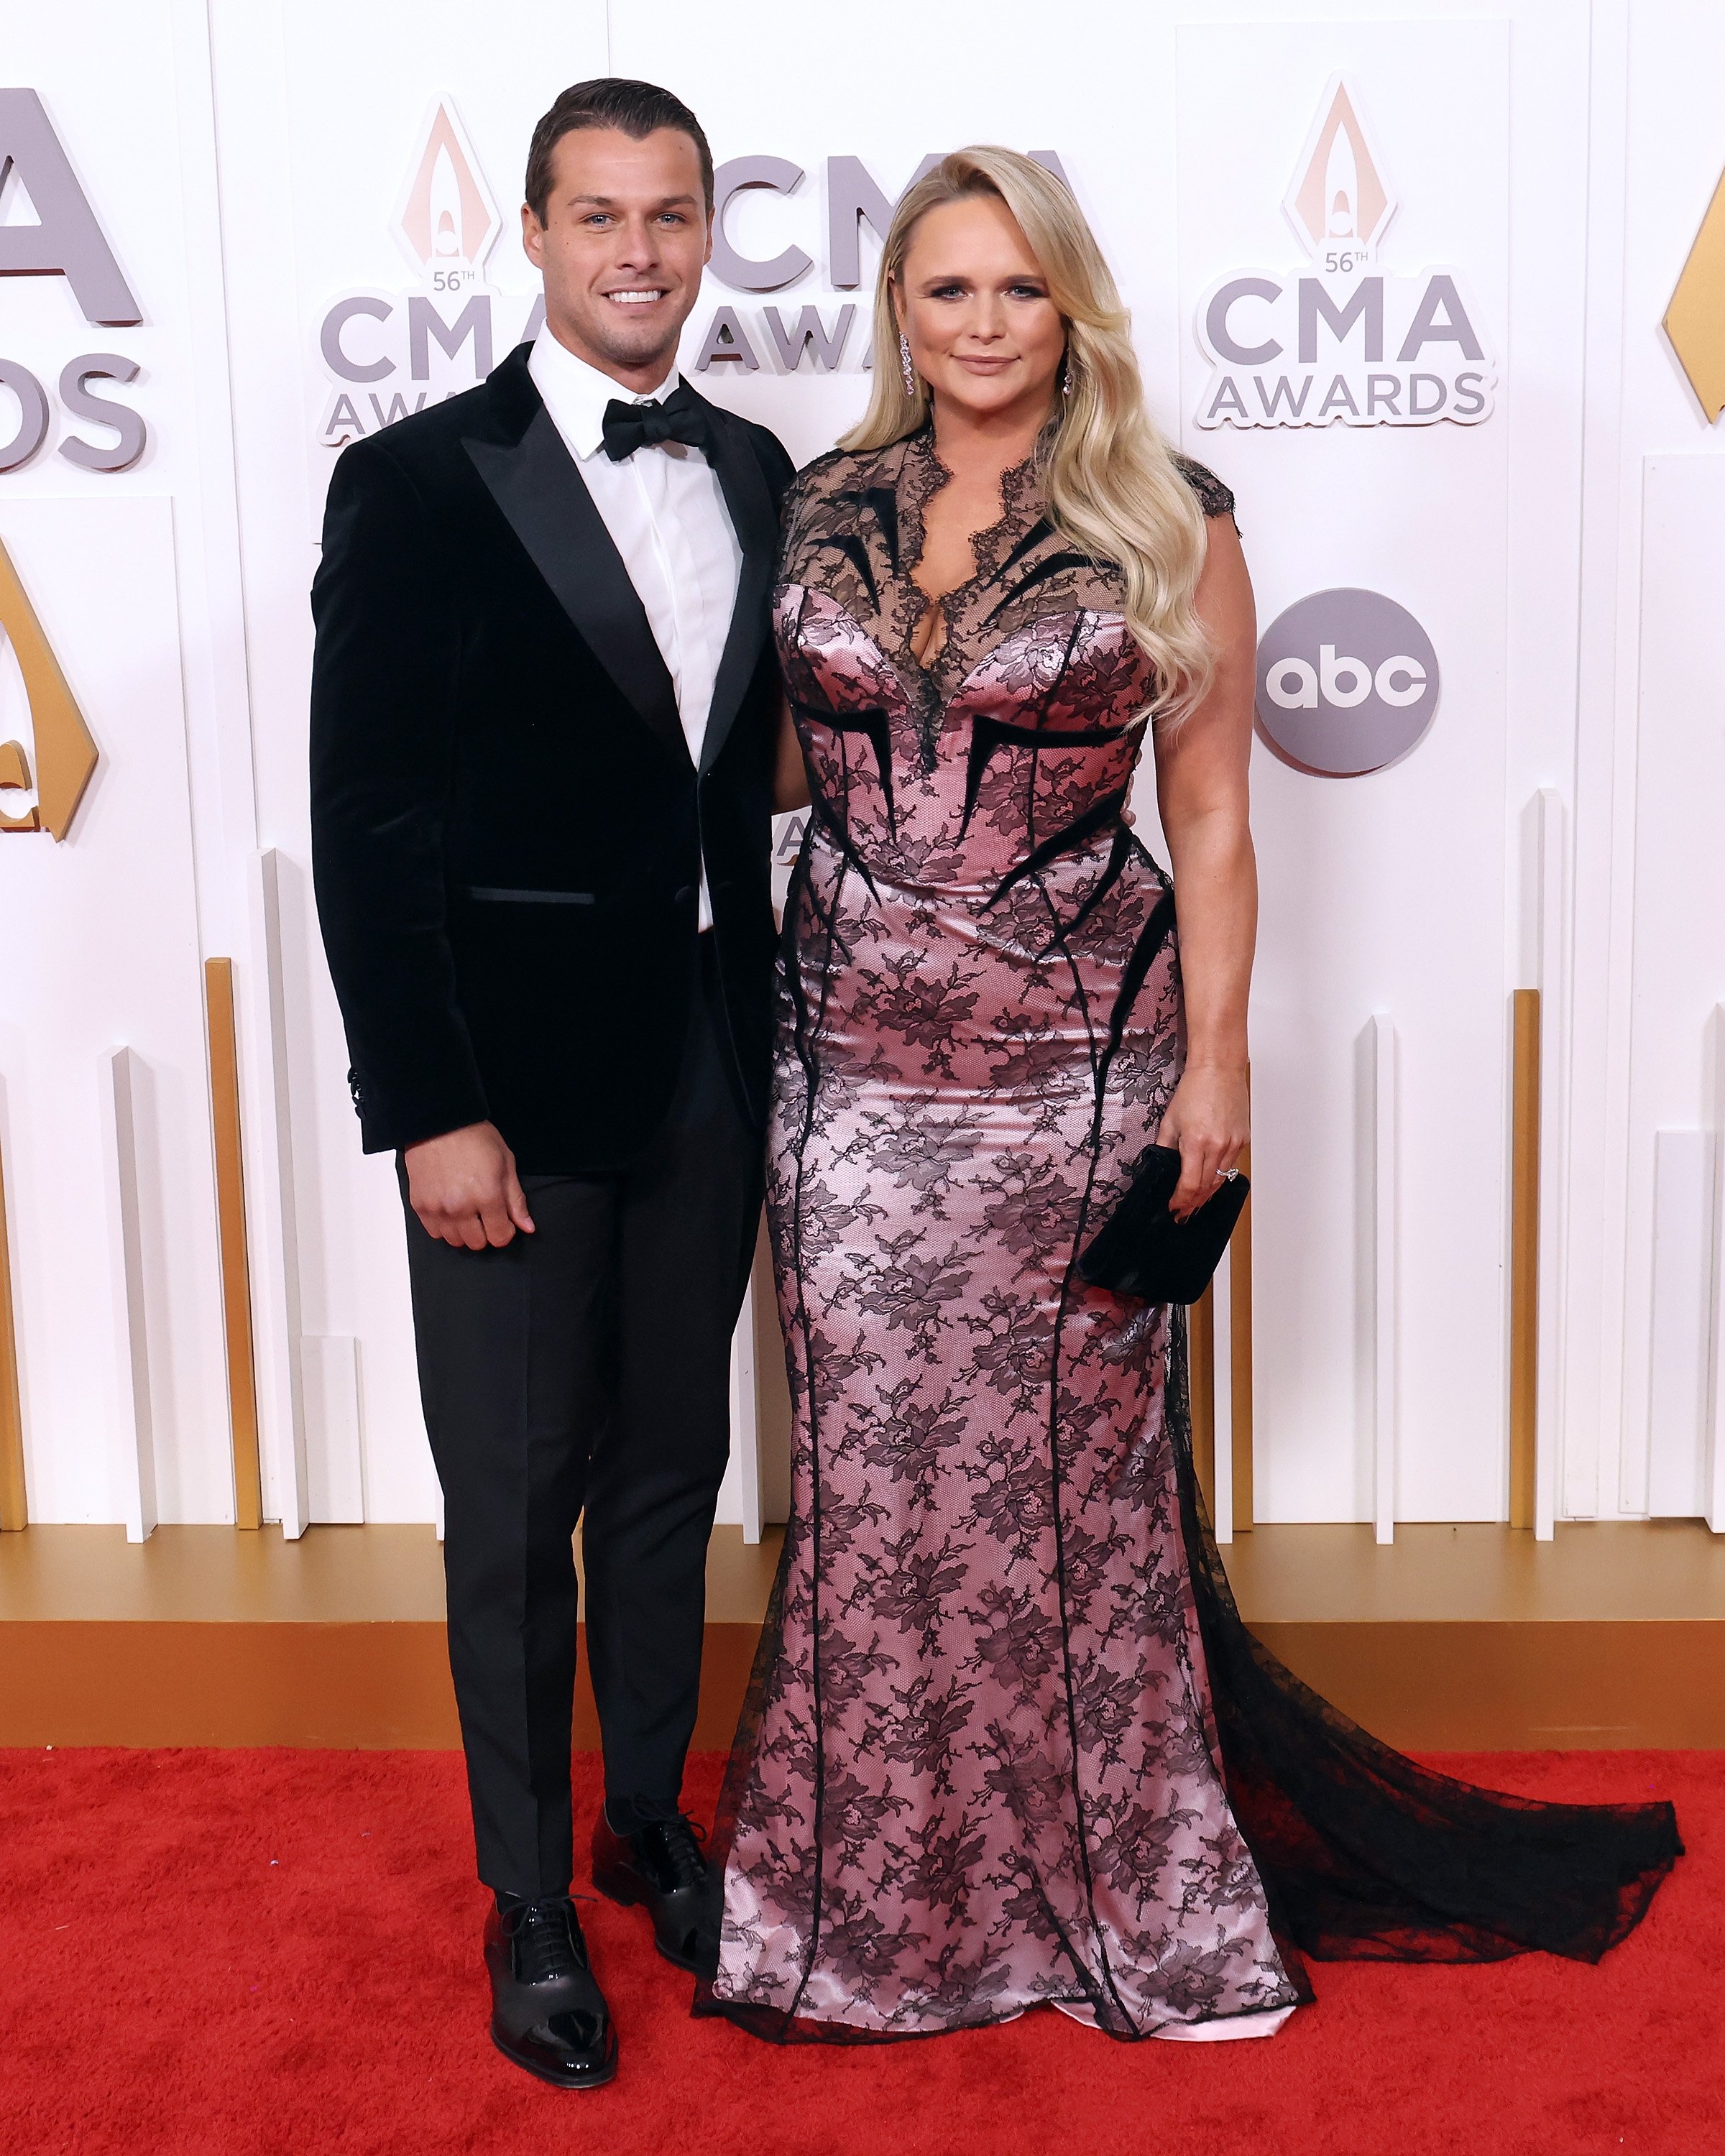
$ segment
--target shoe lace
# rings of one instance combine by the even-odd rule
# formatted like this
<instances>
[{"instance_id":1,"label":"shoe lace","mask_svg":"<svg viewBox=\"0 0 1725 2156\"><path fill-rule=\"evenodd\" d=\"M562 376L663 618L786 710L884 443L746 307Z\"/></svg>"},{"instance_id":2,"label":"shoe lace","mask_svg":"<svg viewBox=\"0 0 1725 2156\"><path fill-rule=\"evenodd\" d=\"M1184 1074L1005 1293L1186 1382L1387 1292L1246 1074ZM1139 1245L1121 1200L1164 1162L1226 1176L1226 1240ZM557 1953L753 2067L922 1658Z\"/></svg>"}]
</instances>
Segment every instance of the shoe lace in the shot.
<instances>
[{"instance_id":1,"label":"shoe lace","mask_svg":"<svg viewBox=\"0 0 1725 2156\"><path fill-rule=\"evenodd\" d=\"M660 1843L660 1852L671 1881L671 1891L679 1891L701 1883L706 1877L707 1866L701 1845L707 1840L705 1831L680 1814L673 1819L655 1824L651 1830Z\"/></svg>"},{"instance_id":2,"label":"shoe lace","mask_svg":"<svg viewBox=\"0 0 1725 2156\"><path fill-rule=\"evenodd\" d=\"M564 1978L586 1965L584 1948L574 1910L568 1900L550 1900L526 1905L511 1915L511 1933L517 1980L528 1984L538 1984Z\"/></svg>"}]
</instances>

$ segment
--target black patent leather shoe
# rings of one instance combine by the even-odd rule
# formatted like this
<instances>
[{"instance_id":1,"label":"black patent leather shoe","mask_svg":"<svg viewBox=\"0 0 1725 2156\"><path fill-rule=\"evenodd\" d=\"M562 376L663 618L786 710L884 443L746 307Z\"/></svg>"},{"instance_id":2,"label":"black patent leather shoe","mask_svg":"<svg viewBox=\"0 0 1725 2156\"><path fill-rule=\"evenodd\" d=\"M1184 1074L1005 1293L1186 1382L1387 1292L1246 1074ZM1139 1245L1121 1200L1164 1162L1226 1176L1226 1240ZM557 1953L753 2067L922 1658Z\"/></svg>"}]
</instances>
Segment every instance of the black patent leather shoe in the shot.
<instances>
[{"instance_id":1,"label":"black patent leather shoe","mask_svg":"<svg viewBox=\"0 0 1725 2156\"><path fill-rule=\"evenodd\" d=\"M722 1881L700 1848L696 1830L682 1815L647 1824L624 1836L613 1830L602 1808L594 1826L592 1845L593 1879L596 1889L622 1906L644 1906L651 1915L658 1953L676 1966L700 1975L711 1975L717 1966Z\"/></svg>"},{"instance_id":2,"label":"black patent leather shoe","mask_svg":"<svg viewBox=\"0 0 1725 2156\"><path fill-rule=\"evenodd\" d=\"M498 2049L515 2064L546 2082L567 2088L594 2088L610 2082L617 2071L618 2044L605 1999L591 1971L587 1948L575 1911L566 1897L495 1909L486 1922L485 1951L493 2000L491 2036Z\"/></svg>"}]
</instances>

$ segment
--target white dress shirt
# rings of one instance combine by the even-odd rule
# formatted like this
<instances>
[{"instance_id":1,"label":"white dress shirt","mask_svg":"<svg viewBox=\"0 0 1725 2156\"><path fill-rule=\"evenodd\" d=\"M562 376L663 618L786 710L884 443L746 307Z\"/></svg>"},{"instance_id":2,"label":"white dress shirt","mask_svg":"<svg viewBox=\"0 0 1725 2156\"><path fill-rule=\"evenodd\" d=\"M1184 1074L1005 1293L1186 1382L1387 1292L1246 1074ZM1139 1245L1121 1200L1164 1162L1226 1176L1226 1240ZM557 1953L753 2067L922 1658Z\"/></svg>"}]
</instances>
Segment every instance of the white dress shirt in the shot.
<instances>
[{"instance_id":1,"label":"white dress shirt","mask_svg":"<svg viewBox=\"0 0 1725 2156\"><path fill-rule=\"evenodd\" d=\"M642 447L619 462L607 457L602 446L603 412L609 401L640 402L663 398L678 385L675 371L652 393L634 393L575 355L545 326L538 332L529 360L529 372L623 560L670 674L691 758L699 767L717 670L736 602L742 555L716 474L700 449L675 442ZM700 883L699 927L711 927L711 913L704 865Z\"/></svg>"}]
</instances>

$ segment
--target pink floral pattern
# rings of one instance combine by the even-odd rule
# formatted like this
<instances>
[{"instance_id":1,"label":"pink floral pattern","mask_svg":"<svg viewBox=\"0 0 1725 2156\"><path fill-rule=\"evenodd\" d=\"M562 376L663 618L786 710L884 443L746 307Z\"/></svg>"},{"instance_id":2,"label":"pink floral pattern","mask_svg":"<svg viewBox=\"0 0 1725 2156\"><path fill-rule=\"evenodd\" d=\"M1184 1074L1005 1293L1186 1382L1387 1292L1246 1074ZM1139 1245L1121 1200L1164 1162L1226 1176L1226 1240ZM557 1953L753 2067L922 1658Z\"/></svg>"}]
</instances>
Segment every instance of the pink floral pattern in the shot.
<instances>
[{"instance_id":1,"label":"pink floral pattern","mask_svg":"<svg viewBox=\"0 0 1725 2156\"><path fill-rule=\"evenodd\" d=\"M816 797L787 925L768 1196L795 1416L793 1492L769 1675L730 1851L716 2004L885 2036L991 2021L1052 2000L1125 2037L1287 2008L1298 1994L1271 1937L1263 1887L1224 1794L1164 1414L1169 1319L1081 1283L1072 1263L1155 1133L1182 1062L1179 973L1168 879L1119 819L1153 683L1121 615L1117 578L1075 554L1043 520L1034 466L1008 475L1002 521L977 542L977 576L947 601L947 643L925 673L908 642L927 603L911 582L926 503L943 477L926 434L876 453L825 459L793 492L776 603L778 642ZM1211 513L1226 511L1225 490L1192 469Z\"/></svg>"}]
</instances>

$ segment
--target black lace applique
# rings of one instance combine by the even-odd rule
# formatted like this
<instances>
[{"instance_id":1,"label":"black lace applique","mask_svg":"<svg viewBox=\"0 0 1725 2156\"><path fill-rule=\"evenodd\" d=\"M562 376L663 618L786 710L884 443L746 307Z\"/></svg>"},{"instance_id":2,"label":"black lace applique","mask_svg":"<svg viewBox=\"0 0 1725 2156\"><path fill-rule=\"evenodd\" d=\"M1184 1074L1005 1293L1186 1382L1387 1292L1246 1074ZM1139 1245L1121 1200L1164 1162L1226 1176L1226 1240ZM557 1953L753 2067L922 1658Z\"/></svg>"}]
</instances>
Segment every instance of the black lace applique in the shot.
<instances>
[{"instance_id":1,"label":"black lace applique","mask_svg":"<svg viewBox=\"0 0 1725 2156\"><path fill-rule=\"evenodd\" d=\"M1209 468L1178 451L1172 452L1173 461L1197 497L1207 519L1234 515L1236 499L1232 490Z\"/></svg>"}]
</instances>

